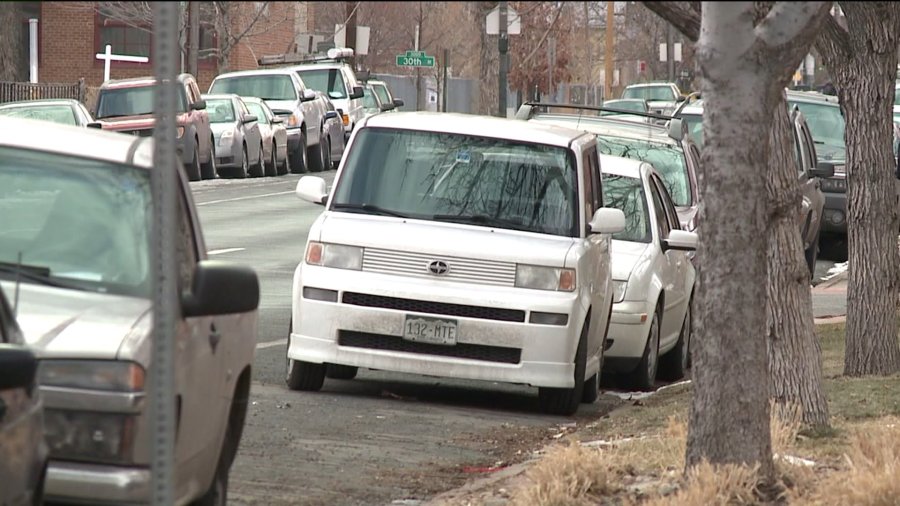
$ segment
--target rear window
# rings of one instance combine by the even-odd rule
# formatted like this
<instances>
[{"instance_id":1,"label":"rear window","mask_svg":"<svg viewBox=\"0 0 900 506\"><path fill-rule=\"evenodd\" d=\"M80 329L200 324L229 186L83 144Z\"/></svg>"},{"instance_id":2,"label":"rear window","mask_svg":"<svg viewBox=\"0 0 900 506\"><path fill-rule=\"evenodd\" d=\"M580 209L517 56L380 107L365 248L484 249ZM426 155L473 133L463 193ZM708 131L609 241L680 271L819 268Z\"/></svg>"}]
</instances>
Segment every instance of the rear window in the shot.
<instances>
[{"instance_id":1,"label":"rear window","mask_svg":"<svg viewBox=\"0 0 900 506\"><path fill-rule=\"evenodd\" d=\"M98 101L96 119L113 118L118 117L153 114L153 91L155 86L150 85L136 87L101 89L99 94ZM183 112L187 110L183 86L178 86L179 103L177 112Z\"/></svg>"},{"instance_id":2,"label":"rear window","mask_svg":"<svg viewBox=\"0 0 900 506\"><path fill-rule=\"evenodd\" d=\"M243 97L256 97L266 100L294 100L298 97L290 76L274 74L272 75L252 75L217 78L209 90L209 94L236 94Z\"/></svg>"},{"instance_id":3,"label":"rear window","mask_svg":"<svg viewBox=\"0 0 900 506\"><path fill-rule=\"evenodd\" d=\"M53 105L35 105L0 108L0 116L46 121L50 121L55 123L69 125L76 125L77 121L73 109L69 105L63 104L55 104Z\"/></svg>"},{"instance_id":4,"label":"rear window","mask_svg":"<svg viewBox=\"0 0 900 506\"><path fill-rule=\"evenodd\" d=\"M638 87L625 88L622 98L629 99L643 99L649 101L675 101L677 97L670 86L642 86Z\"/></svg>"}]
</instances>

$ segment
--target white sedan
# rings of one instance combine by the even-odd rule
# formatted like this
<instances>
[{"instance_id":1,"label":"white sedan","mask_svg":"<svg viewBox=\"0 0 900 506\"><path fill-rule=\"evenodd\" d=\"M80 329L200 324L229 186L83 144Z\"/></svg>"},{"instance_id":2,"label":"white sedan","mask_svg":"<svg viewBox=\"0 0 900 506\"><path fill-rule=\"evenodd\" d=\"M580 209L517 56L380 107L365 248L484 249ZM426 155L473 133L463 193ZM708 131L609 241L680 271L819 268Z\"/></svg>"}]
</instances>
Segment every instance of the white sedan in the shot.
<instances>
[{"instance_id":1,"label":"white sedan","mask_svg":"<svg viewBox=\"0 0 900 506\"><path fill-rule=\"evenodd\" d=\"M673 380L682 378L690 364L689 353L691 328L690 305L696 273L687 253L697 248L697 234L681 230L675 208L660 177L650 164L640 161L600 155L605 206L621 209L626 217L626 229L614 235L611 247L614 290L614 306L607 338L604 370L626 375L631 386L644 390L653 388L658 371L664 379Z\"/></svg>"}]
</instances>

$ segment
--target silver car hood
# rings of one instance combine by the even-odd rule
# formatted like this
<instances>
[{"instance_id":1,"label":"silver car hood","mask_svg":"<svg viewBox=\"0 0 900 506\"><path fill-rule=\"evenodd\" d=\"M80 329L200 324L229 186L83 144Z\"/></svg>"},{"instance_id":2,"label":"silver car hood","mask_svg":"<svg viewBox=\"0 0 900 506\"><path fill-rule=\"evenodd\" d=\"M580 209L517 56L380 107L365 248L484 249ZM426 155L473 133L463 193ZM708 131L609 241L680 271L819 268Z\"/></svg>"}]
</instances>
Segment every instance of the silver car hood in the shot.
<instances>
[{"instance_id":1,"label":"silver car hood","mask_svg":"<svg viewBox=\"0 0 900 506\"><path fill-rule=\"evenodd\" d=\"M22 283L19 289L17 317L26 341L40 358L84 358L101 359L134 358L119 356L120 350L131 336L131 341L144 337L133 335L132 330L151 308L151 301L146 299ZM15 283L3 281L2 286L10 301L14 301ZM140 333L144 334L146 329L141 328Z\"/></svg>"}]
</instances>

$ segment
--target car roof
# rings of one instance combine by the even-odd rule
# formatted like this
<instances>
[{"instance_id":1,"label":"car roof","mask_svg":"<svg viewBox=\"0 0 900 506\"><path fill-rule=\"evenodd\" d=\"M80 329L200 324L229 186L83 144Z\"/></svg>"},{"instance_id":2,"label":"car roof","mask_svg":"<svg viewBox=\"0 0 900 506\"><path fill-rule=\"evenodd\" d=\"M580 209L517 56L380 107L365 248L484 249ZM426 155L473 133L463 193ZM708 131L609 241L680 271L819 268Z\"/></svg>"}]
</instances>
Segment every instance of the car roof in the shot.
<instances>
[{"instance_id":1,"label":"car roof","mask_svg":"<svg viewBox=\"0 0 900 506\"><path fill-rule=\"evenodd\" d=\"M642 179L642 170L645 166L650 167L648 163L644 161L611 155L600 154L599 157L601 172L607 174L636 178Z\"/></svg>"},{"instance_id":2,"label":"car roof","mask_svg":"<svg viewBox=\"0 0 900 506\"><path fill-rule=\"evenodd\" d=\"M347 65L345 62L331 61L322 61L324 62L309 63L294 65L286 67L293 71L297 71L319 69L339 69Z\"/></svg>"},{"instance_id":3,"label":"car roof","mask_svg":"<svg viewBox=\"0 0 900 506\"><path fill-rule=\"evenodd\" d=\"M73 99L38 99L36 100L27 100L11 102L8 102L0 104L0 108L8 108L28 106L35 106L56 105L65 104L70 106L80 104L80 101Z\"/></svg>"},{"instance_id":4,"label":"car roof","mask_svg":"<svg viewBox=\"0 0 900 506\"><path fill-rule=\"evenodd\" d=\"M815 103L825 103L837 106L839 106L839 99L834 96L824 94L819 92L805 91L800 91L788 90L786 94L789 101L795 101Z\"/></svg>"},{"instance_id":5,"label":"car roof","mask_svg":"<svg viewBox=\"0 0 900 506\"><path fill-rule=\"evenodd\" d=\"M127 78L125 79L109 80L103 83L100 88L103 89L112 89L149 86L156 83L156 78L151 76L141 76L143 77ZM191 74L184 73L178 75L176 78L177 81L182 82L188 79L194 79Z\"/></svg>"},{"instance_id":6,"label":"car roof","mask_svg":"<svg viewBox=\"0 0 900 506\"><path fill-rule=\"evenodd\" d=\"M602 137L617 137L661 143L677 146L678 142L671 138L664 127L650 123L630 121L617 118L613 115L609 116L593 116L553 113L548 114L538 113L532 117L530 121L534 121L587 131Z\"/></svg>"},{"instance_id":7,"label":"car roof","mask_svg":"<svg viewBox=\"0 0 900 506\"><path fill-rule=\"evenodd\" d=\"M44 121L4 117L0 117L0 131L5 132L0 138L0 146L28 149L45 152L117 163L125 163L147 168L152 167L152 138L145 138L98 129L67 125Z\"/></svg>"},{"instance_id":8,"label":"car roof","mask_svg":"<svg viewBox=\"0 0 900 506\"><path fill-rule=\"evenodd\" d=\"M291 75L295 72L291 68L283 67L278 67L280 68L259 69L236 71L220 74L216 76L214 80L225 78L259 75Z\"/></svg>"},{"instance_id":9,"label":"car roof","mask_svg":"<svg viewBox=\"0 0 900 506\"><path fill-rule=\"evenodd\" d=\"M236 94L202 94L202 98L206 100L207 99L215 99L213 100L220 99L241 99L245 101L250 97L243 98Z\"/></svg>"},{"instance_id":10,"label":"car roof","mask_svg":"<svg viewBox=\"0 0 900 506\"><path fill-rule=\"evenodd\" d=\"M568 147L573 141L589 134L574 129L514 119L456 113L418 112L398 112L390 114L380 114L369 117L364 124L365 127L391 128L470 135L483 137L504 139L512 141Z\"/></svg>"},{"instance_id":11,"label":"car roof","mask_svg":"<svg viewBox=\"0 0 900 506\"><path fill-rule=\"evenodd\" d=\"M647 82L645 83L637 83L626 86L626 88L649 87L654 86L652 87L657 87L661 86L670 87L674 86L674 83L666 82Z\"/></svg>"}]
</instances>

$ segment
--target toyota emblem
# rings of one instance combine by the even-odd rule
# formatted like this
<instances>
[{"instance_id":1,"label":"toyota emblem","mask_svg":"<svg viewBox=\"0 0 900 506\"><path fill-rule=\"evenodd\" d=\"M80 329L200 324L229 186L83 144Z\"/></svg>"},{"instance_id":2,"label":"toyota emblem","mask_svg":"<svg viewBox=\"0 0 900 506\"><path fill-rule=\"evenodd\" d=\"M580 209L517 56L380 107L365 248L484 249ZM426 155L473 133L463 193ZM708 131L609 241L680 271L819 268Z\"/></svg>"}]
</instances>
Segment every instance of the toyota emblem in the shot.
<instances>
[{"instance_id":1,"label":"toyota emblem","mask_svg":"<svg viewBox=\"0 0 900 506\"><path fill-rule=\"evenodd\" d=\"M448 273L450 269L448 264L443 261L438 260L431 262L428 266L428 271L432 274L439 276L444 275Z\"/></svg>"}]
</instances>

